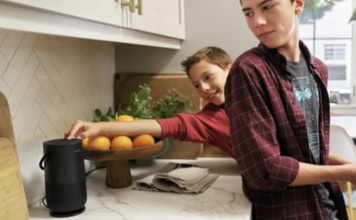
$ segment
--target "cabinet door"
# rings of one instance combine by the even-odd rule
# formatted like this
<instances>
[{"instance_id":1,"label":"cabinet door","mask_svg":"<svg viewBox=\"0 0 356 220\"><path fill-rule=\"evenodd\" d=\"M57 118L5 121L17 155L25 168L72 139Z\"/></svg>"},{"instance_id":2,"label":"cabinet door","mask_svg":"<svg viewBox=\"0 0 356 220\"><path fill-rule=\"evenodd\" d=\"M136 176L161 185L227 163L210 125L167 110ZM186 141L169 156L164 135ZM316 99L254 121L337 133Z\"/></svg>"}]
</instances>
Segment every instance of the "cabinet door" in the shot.
<instances>
[{"instance_id":1,"label":"cabinet door","mask_svg":"<svg viewBox=\"0 0 356 220\"><path fill-rule=\"evenodd\" d=\"M58 13L83 19L116 26L127 26L124 23L124 17L123 10L119 1L111 0L2 0L5 2L9 2L26 6Z\"/></svg>"},{"instance_id":2,"label":"cabinet door","mask_svg":"<svg viewBox=\"0 0 356 220\"><path fill-rule=\"evenodd\" d=\"M142 15L138 15L138 9L135 10L135 13L129 13L129 27L133 29L170 37L174 38L183 39L185 38L184 11L184 0L142 0ZM140 2L138 0L135 0L136 8Z\"/></svg>"}]
</instances>

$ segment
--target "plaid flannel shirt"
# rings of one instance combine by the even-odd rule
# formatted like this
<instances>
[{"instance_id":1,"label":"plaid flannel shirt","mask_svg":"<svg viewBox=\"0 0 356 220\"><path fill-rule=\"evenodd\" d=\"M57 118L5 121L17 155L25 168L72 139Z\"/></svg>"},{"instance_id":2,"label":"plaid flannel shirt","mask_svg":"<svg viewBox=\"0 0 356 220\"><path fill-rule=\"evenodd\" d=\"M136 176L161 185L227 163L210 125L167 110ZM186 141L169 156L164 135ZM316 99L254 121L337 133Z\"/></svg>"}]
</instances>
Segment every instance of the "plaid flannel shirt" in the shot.
<instances>
[{"instance_id":1,"label":"plaid flannel shirt","mask_svg":"<svg viewBox=\"0 0 356 220\"><path fill-rule=\"evenodd\" d=\"M287 72L287 60L275 49L270 49L261 43L259 46L248 51L235 60L230 72L225 86L226 100L226 112L229 118L231 139L234 153L242 173L244 184L244 192L253 204L253 219L274 220L327 219L323 212L323 205L321 196L316 185L290 187L291 182L295 179L299 169L299 162L313 164L311 151L309 147L306 122L303 112L298 106L294 92L293 81L293 76ZM300 47L311 71L315 78L318 85L320 99L319 124L321 163L327 165L329 150L330 109L327 88L327 67L323 62L311 55L307 47L300 40ZM334 202L338 211L337 218L344 220L348 219L342 194L336 182L329 182L324 185L330 192L330 197Z\"/></svg>"}]
</instances>

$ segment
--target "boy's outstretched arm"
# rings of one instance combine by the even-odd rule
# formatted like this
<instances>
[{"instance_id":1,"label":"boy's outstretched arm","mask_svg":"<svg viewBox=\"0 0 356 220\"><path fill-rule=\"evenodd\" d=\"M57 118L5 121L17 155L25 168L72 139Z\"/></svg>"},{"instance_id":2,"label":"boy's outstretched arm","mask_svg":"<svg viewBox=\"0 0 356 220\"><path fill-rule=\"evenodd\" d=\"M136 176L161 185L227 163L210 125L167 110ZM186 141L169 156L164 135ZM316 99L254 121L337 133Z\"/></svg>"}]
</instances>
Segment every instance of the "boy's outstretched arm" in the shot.
<instances>
[{"instance_id":1,"label":"boy's outstretched arm","mask_svg":"<svg viewBox=\"0 0 356 220\"><path fill-rule=\"evenodd\" d=\"M216 131L212 129L204 123L204 120L216 121L217 119L210 117L207 120L208 114L213 115L214 110L206 107L201 111L194 114L189 114L181 113L172 118L160 119L153 119L137 120L125 122L95 122L97 123L83 121L79 120L72 125L65 133L65 137L68 139L78 138L83 139L89 137L100 135L127 136L135 136L145 134L151 135L155 137L172 138L184 141L188 141L213 144L212 138L214 131L216 134ZM219 126L215 127L219 129Z\"/></svg>"},{"instance_id":2,"label":"boy's outstretched arm","mask_svg":"<svg viewBox=\"0 0 356 220\"><path fill-rule=\"evenodd\" d=\"M89 137L100 135L116 135L131 136L135 136L143 134L149 134L155 137L160 137L161 133L162 133L162 129L159 123L155 120L139 120L124 122L100 122L94 123L79 120L69 128L65 134L66 138L70 139L77 138L83 139Z\"/></svg>"}]
</instances>

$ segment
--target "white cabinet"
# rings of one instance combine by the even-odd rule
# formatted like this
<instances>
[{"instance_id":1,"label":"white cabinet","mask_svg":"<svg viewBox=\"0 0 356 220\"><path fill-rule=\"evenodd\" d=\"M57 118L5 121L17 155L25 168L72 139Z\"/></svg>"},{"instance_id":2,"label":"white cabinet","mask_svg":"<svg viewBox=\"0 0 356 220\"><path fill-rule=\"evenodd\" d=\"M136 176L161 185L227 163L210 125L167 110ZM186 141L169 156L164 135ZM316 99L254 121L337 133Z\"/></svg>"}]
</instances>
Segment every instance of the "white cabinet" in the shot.
<instances>
[{"instance_id":1,"label":"white cabinet","mask_svg":"<svg viewBox=\"0 0 356 220\"><path fill-rule=\"evenodd\" d=\"M0 28L39 33L57 35L80 38L131 44L179 49L182 41L185 37L184 10L184 0L0 0ZM131 3L131 7L127 6ZM125 8L122 4L126 4ZM139 15L138 11L142 11Z\"/></svg>"},{"instance_id":2,"label":"white cabinet","mask_svg":"<svg viewBox=\"0 0 356 220\"><path fill-rule=\"evenodd\" d=\"M124 25L124 9L121 8L121 4L112 0L3 0L3 2L8 2L31 7L70 16L87 20L92 21L113 25L122 26Z\"/></svg>"},{"instance_id":3,"label":"white cabinet","mask_svg":"<svg viewBox=\"0 0 356 220\"><path fill-rule=\"evenodd\" d=\"M184 0L136 0L136 8L137 8L135 13L129 13L129 28L170 37L174 38L185 39L184 10ZM140 6L142 11L142 15L138 14Z\"/></svg>"}]
</instances>

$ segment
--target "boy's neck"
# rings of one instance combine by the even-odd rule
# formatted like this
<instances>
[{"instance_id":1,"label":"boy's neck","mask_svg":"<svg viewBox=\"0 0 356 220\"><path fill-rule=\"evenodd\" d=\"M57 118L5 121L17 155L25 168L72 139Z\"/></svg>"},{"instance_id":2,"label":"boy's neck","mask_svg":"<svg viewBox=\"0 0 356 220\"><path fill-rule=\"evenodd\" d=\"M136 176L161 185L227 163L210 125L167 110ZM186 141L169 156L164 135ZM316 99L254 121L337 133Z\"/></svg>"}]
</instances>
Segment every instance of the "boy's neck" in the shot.
<instances>
[{"instance_id":1,"label":"boy's neck","mask_svg":"<svg viewBox=\"0 0 356 220\"><path fill-rule=\"evenodd\" d=\"M282 55L283 53L284 57L288 60L286 61L297 62L301 59L300 58L301 52L299 46L299 39L294 39L296 40L290 40L290 42L286 45L282 47L278 48L278 50Z\"/></svg>"},{"instance_id":2,"label":"boy's neck","mask_svg":"<svg viewBox=\"0 0 356 220\"><path fill-rule=\"evenodd\" d=\"M294 31L294 32L288 42L283 46L279 48L278 49L279 52L284 55L288 62L289 61L294 62L298 62L300 59L301 52L300 50L299 43L299 39L298 28L297 28ZM297 20L297 26L299 25Z\"/></svg>"}]
</instances>

